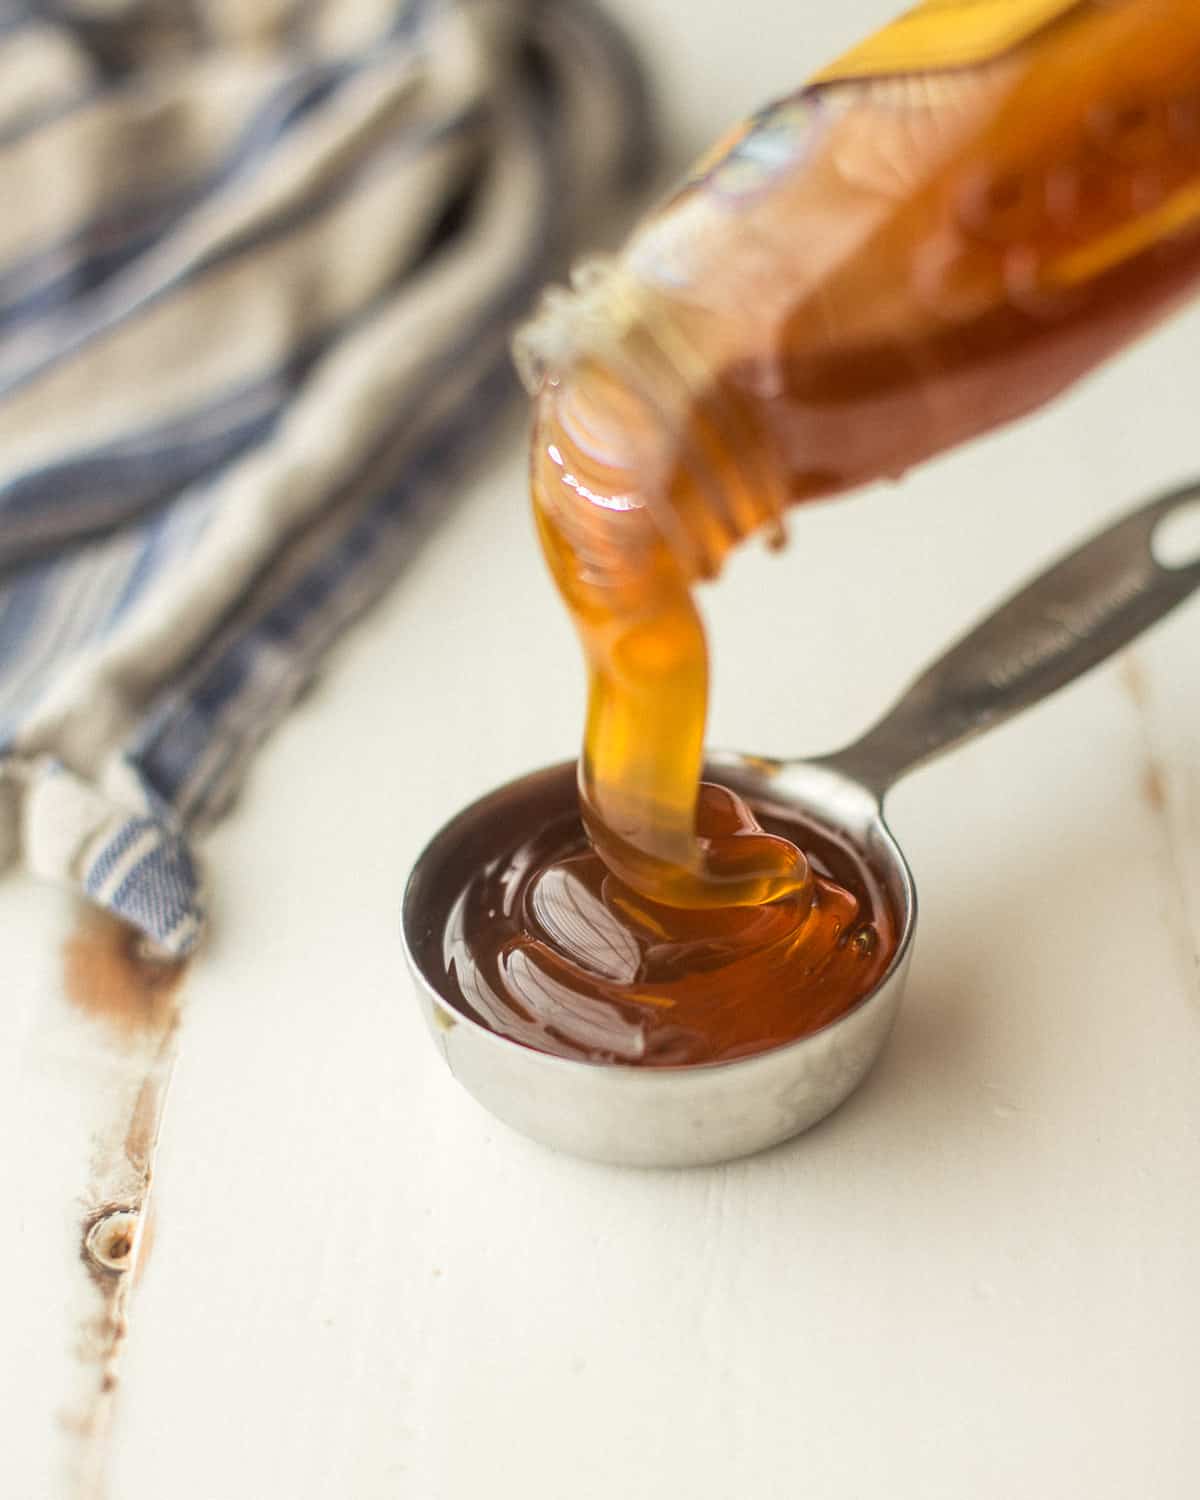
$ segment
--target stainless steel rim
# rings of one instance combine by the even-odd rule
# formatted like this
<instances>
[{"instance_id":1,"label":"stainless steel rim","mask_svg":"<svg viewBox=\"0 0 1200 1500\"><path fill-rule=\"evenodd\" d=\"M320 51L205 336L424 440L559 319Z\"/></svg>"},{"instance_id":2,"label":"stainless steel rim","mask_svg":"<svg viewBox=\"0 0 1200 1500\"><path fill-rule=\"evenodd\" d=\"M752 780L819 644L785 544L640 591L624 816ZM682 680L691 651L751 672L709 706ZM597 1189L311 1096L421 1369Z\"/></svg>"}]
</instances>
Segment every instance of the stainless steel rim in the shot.
<instances>
[{"instance_id":1,"label":"stainless steel rim","mask_svg":"<svg viewBox=\"0 0 1200 1500\"><path fill-rule=\"evenodd\" d=\"M814 1032L751 1056L718 1062L647 1067L564 1058L540 1051L494 1031L453 1004L434 984L417 954L412 931L412 919L423 879L446 847L453 844L501 795L518 795L521 789L542 781L567 776L574 778L575 762L564 760L526 774L483 794L438 829L422 849L407 880L402 903L402 939L408 968L449 1028L465 1025L487 1045L507 1052L518 1048L539 1066L569 1073L622 1075L651 1082L659 1088L670 1087L671 1080L743 1070L764 1057L777 1058L798 1051L846 1023L883 991L903 968L910 953L917 925L918 903L914 877L901 848L886 821L876 795L845 777L839 777L873 804L875 826L888 853L904 899L900 935L891 963L874 987L846 1011ZM724 777L739 764L745 765L752 775L732 778L752 785L754 768L766 762L729 752L716 752L711 757L712 768ZM849 831L822 813L819 803L803 801L803 810L844 834ZM802 762L778 762L779 770L794 774L810 769ZM779 790L774 800L798 806L796 797ZM814 767L813 774L824 777L840 775L835 771Z\"/></svg>"}]
</instances>

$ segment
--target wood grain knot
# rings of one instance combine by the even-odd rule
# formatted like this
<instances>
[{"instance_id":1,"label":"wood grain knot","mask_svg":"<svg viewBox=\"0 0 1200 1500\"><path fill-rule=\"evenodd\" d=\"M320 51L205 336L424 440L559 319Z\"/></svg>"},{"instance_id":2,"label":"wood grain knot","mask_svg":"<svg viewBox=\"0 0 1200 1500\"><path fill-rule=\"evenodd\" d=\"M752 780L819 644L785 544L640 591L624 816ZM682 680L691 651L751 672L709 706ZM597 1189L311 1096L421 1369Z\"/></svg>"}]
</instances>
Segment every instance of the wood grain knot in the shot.
<instances>
[{"instance_id":1,"label":"wood grain knot","mask_svg":"<svg viewBox=\"0 0 1200 1500\"><path fill-rule=\"evenodd\" d=\"M122 1273L128 1269L132 1261L140 1221L138 1213L128 1210L116 1210L107 1213L92 1224L85 1235L85 1248L88 1258L95 1264L109 1272Z\"/></svg>"}]
</instances>

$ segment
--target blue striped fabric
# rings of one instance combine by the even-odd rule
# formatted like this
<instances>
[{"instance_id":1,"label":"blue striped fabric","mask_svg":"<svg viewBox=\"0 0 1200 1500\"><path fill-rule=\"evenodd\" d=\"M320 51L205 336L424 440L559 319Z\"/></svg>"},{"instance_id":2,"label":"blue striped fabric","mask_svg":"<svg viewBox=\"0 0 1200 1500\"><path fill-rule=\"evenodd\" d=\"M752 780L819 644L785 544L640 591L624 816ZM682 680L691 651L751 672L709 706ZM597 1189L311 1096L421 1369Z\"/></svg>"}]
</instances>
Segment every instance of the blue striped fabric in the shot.
<instances>
[{"instance_id":1,"label":"blue striped fabric","mask_svg":"<svg viewBox=\"0 0 1200 1500\"><path fill-rule=\"evenodd\" d=\"M204 902L194 838L227 807L255 747L303 688L325 648L388 587L515 389L507 357L508 331L589 213L635 185L649 154L647 112L638 72L620 35L584 0L137 0L85 14L51 3L0 3L0 422L0 862L65 882L134 926L165 956L188 954L204 930Z\"/></svg>"}]
</instances>

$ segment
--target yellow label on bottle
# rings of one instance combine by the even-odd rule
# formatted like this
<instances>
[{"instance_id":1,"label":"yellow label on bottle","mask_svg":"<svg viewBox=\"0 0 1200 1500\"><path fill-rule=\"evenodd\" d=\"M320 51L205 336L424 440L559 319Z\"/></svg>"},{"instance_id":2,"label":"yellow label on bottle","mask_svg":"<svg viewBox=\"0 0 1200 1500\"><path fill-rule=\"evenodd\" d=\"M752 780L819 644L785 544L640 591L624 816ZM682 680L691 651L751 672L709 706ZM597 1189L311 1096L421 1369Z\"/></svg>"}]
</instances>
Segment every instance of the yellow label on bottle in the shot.
<instances>
[{"instance_id":1,"label":"yellow label on bottle","mask_svg":"<svg viewBox=\"0 0 1200 1500\"><path fill-rule=\"evenodd\" d=\"M978 65L1009 51L1064 14L1080 6L1084 0L926 0L840 58L812 81L820 83Z\"/></svg>"}]
</instances>

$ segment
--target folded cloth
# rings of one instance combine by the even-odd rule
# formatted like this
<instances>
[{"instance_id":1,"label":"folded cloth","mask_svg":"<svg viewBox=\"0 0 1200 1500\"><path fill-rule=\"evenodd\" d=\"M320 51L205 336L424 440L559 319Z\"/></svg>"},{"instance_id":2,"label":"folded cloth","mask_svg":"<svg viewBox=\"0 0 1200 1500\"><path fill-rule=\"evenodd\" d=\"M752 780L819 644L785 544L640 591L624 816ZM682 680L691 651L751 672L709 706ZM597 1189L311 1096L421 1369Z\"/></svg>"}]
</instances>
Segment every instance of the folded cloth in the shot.
<instances>
[{"instance_id":1,"label":"folded cloth","mask_svg":"<svg viewBox=\"0 0 1200 1500\"><path fill-rule=\"evenodd\" d=\"M204 928L203 894L192 836L224 811L253 749L301 691L325 648L393 579L422 527L515 388L506 354L509 328L589 212L635 181L648 156L647 110L639 76L620 34L578 0L39 0L0 0L0 508L0 862L68 883L139 930L164 956L186 955Z\"/></svg>"}]
</instances>

